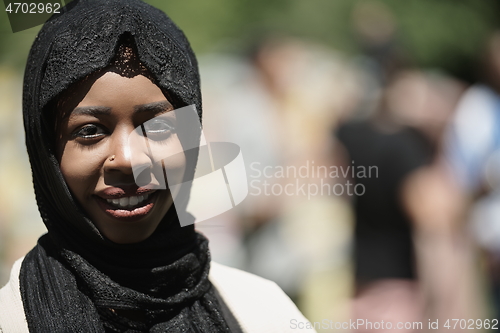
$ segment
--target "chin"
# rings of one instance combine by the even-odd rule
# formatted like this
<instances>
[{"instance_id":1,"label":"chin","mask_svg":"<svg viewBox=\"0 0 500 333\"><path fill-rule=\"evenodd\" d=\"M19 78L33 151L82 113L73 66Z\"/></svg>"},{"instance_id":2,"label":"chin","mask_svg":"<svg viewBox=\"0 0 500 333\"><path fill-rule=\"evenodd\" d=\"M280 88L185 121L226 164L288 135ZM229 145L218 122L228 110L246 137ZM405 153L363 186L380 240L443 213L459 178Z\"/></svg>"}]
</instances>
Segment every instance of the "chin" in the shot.
<instances>
[{"instance_id":1,"label":"chin","mask_svg":"<svg viewBox=\"0 0 500 333\"><path fill-rule=\"evenodd\" d=\"M110 228L104 228L101 232L106 238L115 243L120 244L129 244L138 243L143 241L150 237L154 232L159 223L153 226L136 225L132 224L118 226Z\"/></svg>"}]
</instances>

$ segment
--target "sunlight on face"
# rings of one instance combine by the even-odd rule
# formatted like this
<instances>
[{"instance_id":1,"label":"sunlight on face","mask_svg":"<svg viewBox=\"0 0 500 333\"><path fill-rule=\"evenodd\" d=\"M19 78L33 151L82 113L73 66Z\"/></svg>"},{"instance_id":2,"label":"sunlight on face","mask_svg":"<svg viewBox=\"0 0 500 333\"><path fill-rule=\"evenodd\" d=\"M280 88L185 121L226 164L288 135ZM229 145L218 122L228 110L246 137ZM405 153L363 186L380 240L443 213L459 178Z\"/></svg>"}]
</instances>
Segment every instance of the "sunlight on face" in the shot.
<instances>
[{"instance_id":1,"label":"sunlight on face","mask_svg":"<svg viewBox=\"0 0 500 333\"><path fill-rule=\"evenodd\" d=\"M159 87L141 74L131 78L125 77L113 72L106 72L94 82L85 96L75 108L62 114L59 124L57 148L61 171L73 195L103 235L112 241L118 243L133 243L142 241L152 234L172 204L170 190L160 189L165 180L158 177L158 173L151 172L148 187L136 184L133 173L133 164L142 162L131 159L129 136L138 127L145 123L151 124L146 129L149 135L164 135L170 130L166 123L161 121L149 121L155 117L164 118L173 107ZM182 178L186 160L180 155L176 161L177 172L176 177ZM169 133L169 141L174 149L180 149L180 142L174 132ZM143 156L143 162L149 157Z\"/></svg>"}]
</instances>

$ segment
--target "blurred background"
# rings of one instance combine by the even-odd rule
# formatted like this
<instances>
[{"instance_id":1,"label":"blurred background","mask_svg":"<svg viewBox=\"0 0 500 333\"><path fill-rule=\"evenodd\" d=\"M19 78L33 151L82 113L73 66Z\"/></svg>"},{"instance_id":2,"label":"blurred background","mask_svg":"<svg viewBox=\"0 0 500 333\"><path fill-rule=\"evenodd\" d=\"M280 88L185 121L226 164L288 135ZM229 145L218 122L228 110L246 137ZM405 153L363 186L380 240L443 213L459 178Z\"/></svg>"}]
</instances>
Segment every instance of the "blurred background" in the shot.
<instances>
[{"instance_id":1,"label":"blurred background","mask_svg":"<svg viewBox=\"0 0 500 333\"><path fill-rule=\"evenodd\" d=\"M204 102L204 131L208 141L229 141L240 145L247 170L250 194L237 208L197 225L199 230L209 237L213 260L269 278L279 284L320 332L341 331L334 323L357 319L379 322L423 323L423 327L408 324L406 329L362 328L357 331L419 331L427 329L428 322L439 320L439 330L446 330L446 319L466 319L468 329L489 330L500 315L500 3L495 0L330 0L212 0L156 1L145 1L165 11L183 29L199 58ZM0 5L0 184L0 285L6 283L12 262L27 253L45 231L34 198L22 124L21 101L23 71L31 44L40 26L12 34L4 6Z\"/></svg>"}]
</instances>

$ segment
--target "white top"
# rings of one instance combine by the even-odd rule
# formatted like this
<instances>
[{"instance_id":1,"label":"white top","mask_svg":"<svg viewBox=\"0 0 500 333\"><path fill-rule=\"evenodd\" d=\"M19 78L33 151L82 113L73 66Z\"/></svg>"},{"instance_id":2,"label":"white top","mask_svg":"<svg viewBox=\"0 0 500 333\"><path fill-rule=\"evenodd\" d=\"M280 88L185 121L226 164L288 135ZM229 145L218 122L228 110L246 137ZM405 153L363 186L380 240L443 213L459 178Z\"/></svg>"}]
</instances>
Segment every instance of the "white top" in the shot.
<instances>
[{"instance_id":1,"label":"white top","mask_svg":"<svg viewBox=\"0 0 500 333\"><path fill-rule=\"evenodd\" d=\"M306 319L284 292L273 282L259 277L249 273L212 262L209 278L239 323L244 333L261 333L316 332L312 329L300 329L292 323L300 322L307 323ZM19 275L23 257L15 262L12 269L9 282L0 291L0 333L20 333L29 332L20 293L19 280Z\"/></svg>"}]
</instances>

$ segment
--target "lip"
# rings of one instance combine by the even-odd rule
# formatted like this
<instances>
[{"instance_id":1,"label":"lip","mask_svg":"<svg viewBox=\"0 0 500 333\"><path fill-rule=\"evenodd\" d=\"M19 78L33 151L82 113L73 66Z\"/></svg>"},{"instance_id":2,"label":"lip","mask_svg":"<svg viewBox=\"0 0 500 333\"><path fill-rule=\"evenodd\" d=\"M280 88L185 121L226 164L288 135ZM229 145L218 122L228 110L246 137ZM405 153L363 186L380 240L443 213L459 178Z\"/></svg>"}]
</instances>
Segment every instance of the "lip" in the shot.
<instances>
[{"instance_id":1,"label":"lip","mask_svg":"<svg viewBox=\"0 0 500 333\"><path fill-rule=\"evenodd\" d=\"M151 193L156 191L156 189L151 189L143 188L135 186L123 187L125 188L117 187L109 187L95 194L98 197L105 199L119 199L123 197L139 196Z\"/></svg>"},{"instance_id":2,"label":"lip","mask_svg":"<svg viewBox=\"0 0 500 333\"><path fill-rule=\"evenodd\" d=\"M103 191L98 195L94 195L94 197L101 209L109 216L122 221L133 222L138 221L145 217L153 208L155 206L159 191L152 190L136 191L132 192L116 188L112 188ZM118 209L108 203L106 199L118 199L123 197L143 195L147 193L152 193L143 206L131 210L123 209Z\"/></svg>"}]
</instances>

